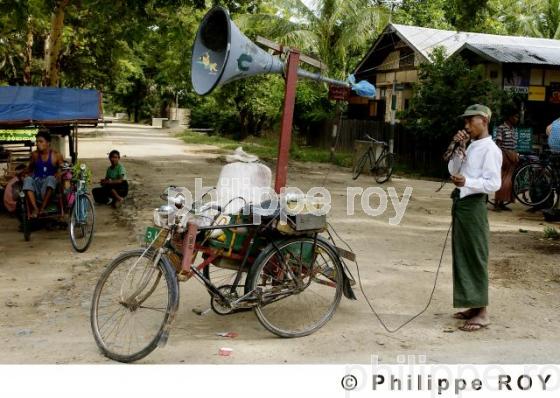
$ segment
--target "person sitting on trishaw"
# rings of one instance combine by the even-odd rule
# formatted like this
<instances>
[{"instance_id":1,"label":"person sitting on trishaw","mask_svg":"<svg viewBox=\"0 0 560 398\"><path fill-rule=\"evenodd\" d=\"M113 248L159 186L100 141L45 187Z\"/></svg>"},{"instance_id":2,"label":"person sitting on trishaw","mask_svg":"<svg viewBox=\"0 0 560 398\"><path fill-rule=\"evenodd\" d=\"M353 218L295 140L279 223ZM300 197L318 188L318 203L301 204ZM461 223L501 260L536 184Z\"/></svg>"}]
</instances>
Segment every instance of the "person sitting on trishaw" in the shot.
<instances>
[{"instance_id":1,"label":"person sitting on trishaw","mask_svg":"<svg viewBox=\"0 0 560 398\"><path fill-rule=\"evenodd\" d=\"M51 139L51 134L47 131L39 131L36 135L36 142L37 150L32 152L30 161L27 169L28 175L23 182L23 188L29 205L30 217L35 218L44 214L51 199L53 191L56 189L60 168L63 163L63 158L61 154L50 147Z\"/></svg>"}]
</instances>

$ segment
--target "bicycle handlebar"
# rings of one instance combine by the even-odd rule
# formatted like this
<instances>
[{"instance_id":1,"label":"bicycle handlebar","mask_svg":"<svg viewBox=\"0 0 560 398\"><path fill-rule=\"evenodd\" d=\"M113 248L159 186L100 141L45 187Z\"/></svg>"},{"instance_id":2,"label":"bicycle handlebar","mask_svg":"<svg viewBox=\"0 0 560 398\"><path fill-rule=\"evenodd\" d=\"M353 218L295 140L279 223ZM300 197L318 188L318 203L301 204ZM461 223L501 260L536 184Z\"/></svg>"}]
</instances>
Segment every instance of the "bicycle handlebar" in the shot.
<instances>
[{"instance_id":1,"label":"bicycle handlebar","mask_svg":"<svg viewBox=\"0 0 560 398\"><path fill-rule=\"evenodd\" d=\"M386 146L388 145L387 142L377 140L372 137L368 134L365 134L365 137L369 140L373 142L373 143L382 144Z\"/></svg>"}]
</instances>

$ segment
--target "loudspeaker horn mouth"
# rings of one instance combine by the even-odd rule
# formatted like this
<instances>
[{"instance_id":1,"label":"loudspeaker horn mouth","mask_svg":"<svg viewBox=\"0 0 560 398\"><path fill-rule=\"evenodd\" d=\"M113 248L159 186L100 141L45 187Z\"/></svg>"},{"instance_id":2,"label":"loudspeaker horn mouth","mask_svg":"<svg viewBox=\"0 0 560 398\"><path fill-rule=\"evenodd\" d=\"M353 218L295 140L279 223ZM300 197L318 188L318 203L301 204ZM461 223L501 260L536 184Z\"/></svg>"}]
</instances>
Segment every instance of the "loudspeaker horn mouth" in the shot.
<instances>
[{"instance_id":1,"label":"loudspeaker horn mouth","mask_svg":"<svg viewBox=\"0 0 560 398\"><path fill-rule=\"evenodd\" d=\"M204 17L197 32L193 46L191 65L191 79L193 87L196 93L200 95L206 95L213 91L220 83L229 57L229 52L231 40L231 21L228 11L220 6L216 6L209 11Z\"/></svg>"}]
</instances>

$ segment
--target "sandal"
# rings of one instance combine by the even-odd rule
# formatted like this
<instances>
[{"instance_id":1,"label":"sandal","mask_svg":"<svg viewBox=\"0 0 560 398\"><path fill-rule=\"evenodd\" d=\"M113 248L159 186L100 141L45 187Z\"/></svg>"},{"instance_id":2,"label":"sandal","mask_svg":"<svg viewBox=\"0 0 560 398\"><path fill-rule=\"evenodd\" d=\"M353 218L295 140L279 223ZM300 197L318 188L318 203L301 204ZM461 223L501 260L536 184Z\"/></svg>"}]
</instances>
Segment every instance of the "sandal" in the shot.
<instances>
[{"instance_id":1,"label":"sandal","mask_svg":"<svg viewBox=\"0 0 560 398\"><path fill-rule=\"evenodd\" d=\"M470 322L466 321L464 325L460 326L459 329L460 330L467 332L473 332L478 331L489 326L490 323ZM466 327L468 326L473 326L471 327Z\"/></svg>"}]
</instances>

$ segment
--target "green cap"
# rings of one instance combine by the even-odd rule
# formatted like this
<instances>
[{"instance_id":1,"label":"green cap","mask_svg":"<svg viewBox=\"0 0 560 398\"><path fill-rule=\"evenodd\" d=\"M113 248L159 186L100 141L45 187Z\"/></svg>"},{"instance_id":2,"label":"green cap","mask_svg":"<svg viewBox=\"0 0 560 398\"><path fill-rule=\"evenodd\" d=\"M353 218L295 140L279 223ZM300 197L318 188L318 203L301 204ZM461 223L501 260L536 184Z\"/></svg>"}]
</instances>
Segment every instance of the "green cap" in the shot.
<instances>
[{"instance_id":1,"label":"green cap","mask_svg":"<svg viewBox=\"0 0 560 398\"><path fill-rule=\"evenodd\" d=\"M466 109L463 114L458 117L463 118L473 116L481 116L485 117L490 121L492 114L491 110L487 106L479 104L473 104L466 108Z\"/></svg>"}]
</instances>

